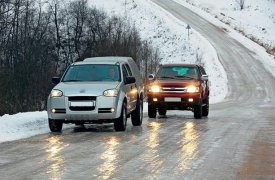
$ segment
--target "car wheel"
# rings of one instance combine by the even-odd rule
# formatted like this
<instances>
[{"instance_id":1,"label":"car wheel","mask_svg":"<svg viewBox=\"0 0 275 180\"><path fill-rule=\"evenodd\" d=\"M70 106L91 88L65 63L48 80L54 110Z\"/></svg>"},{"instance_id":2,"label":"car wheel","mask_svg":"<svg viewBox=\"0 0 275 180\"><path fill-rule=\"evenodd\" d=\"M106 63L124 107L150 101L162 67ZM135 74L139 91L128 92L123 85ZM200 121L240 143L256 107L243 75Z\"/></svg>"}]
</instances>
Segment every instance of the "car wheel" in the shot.
<instances>
[{"instance_id":1,"label":"car wheel","mask_svg":"<svg viewBox=\"0 0 275 180\"><path fill-rule=\"evenodd\" d=\"M50 127L51 132L61 132L63 124L63 120L48 119L49 125L49 129Z\"/></svg>"},{"instance_id":2,"label":"car wheel","mask_svg":"<svg viewBox=\"0 0 275 180\"><path fill-rule=\"evenodd\" d=\"M140 126L142 124L143 114L143 103L142 98L143 97L137 99L136 109L131 113L131 115L132 125L135 126Z\"/></svg>"},{"instance_id":3,"label":"car wheel","mask_svg":"<svg viewBox=\"0 0 275 180\"><path fill-rule=\"evenodd\" d=\"M123 103L121 111L121 114L119 118L115 119L114 123L114 127L116 131L124 131L126 130L127 118L127 114L126 103Z\"/></svg>"},{"instance_id":4,"label":"car wheel","mask_svg":"<svg viewBox=\"0 0 275 180\"><path fill-rule=\"evenodd\" d=\"M163 108L162 108L158 109L159 116L160 115L165 116L167 112L167 110Z\"/></svg>"},{"instance_id":5,"label":"car wheel","mask_svg":"<svg viewBox=\"0 0 275 180\"><path fill-rule=\"evenodd\" d=\"M202 115L204 116L208 116L209 112L209 98L208 97L205 101L205 104L202 108Z\"/></svg>"},{"instance_id":6,"label":"car wheel","mask_svg":"<svg viewBox=\"0 0 275 180\"><path fill-rule=\"evenodd\" d=\"M150 105L148 102L148 114L149 118L156 118L156 107L154 105Z\"/></svg>"},{"instance_id":7,"label":"car wheel","mask_svg":"<svg viewBox=\"0 0 275 180\"><path fill-rule=\"evenodd\" d=\"M195 105L194 108L194 118L199 119L203 118L202 117L202 104L200 103L199 105Z\"/></svg>"}]
</instances>

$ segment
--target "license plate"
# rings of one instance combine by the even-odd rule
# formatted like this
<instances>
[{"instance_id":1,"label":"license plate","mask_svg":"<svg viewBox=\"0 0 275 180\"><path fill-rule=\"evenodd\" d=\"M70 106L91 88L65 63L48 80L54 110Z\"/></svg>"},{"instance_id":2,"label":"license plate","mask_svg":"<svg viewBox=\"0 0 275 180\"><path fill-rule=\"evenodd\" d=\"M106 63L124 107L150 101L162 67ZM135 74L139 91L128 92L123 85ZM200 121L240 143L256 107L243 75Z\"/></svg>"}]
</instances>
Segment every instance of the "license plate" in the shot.
<instances>
[{"instance_id":1,"label":"license plate","mask_svg":"<svg viewBox=\"0 0 275 180\"><path fill-rule=\"evenodd\" d=\"M95 106L95 102L91 101L93 102L70 102L70 106L73 107L91 107Z\"/></svg>"},{"instance_id":2,"label":"license plate","mask_svg":"<svg viewBox=\"0 0 275 180\"><path fill-rule=\"evenodd\" d=\"M167 102L181 102L181 98L165 97L167 98L164 98L164 101Z\"/></svg>"}]
</instances>

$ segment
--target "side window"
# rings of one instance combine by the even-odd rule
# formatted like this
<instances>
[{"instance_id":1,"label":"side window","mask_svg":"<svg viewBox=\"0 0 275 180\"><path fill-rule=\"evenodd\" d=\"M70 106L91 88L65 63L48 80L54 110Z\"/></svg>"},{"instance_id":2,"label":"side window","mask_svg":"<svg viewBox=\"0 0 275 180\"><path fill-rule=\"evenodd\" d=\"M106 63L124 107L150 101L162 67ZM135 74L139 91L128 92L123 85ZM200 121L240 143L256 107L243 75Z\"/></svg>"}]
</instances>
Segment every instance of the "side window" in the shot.
<instances>
[{"instance_id":1,"label":"side window","mask_svg":"<svg viewBox=\"0 0 275 180\"><path fill-rule=\"evenodd\" d=\"M126 68L124 64L122 67L123 78L125 81L125 78L129 76Z\"/></svg>"},{"instance_id":2,"label":"side window","mask_svg":"<svg viewBox=\"0 0 275 180\"><path fill-rule=\"evenodd\" d=\"M199 68L202 75L206 75L206 73L203 67L201 67Z\"/></svg>"},{"instance_id":3,"label":"side window","mask_svg":"<svg viewBox=\"0 0 275 180\"><path fill-rule=\"evenodd\" d=\"M132 73L130 68L128 64L125 64L126 68L130 77L131 75L132 77Z\"/></svg>"}]
</instances>

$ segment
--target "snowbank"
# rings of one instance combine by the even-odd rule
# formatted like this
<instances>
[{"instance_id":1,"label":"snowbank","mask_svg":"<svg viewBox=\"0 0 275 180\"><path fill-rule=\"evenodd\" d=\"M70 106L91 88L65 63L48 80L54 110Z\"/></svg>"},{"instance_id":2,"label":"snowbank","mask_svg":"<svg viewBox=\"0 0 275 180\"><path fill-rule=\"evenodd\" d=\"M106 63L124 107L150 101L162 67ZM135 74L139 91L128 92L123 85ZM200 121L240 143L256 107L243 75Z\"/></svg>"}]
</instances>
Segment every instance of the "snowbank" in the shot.
<instances>
[{"instance_id":1,"label":"snowbank","mask_svg":"<svg viewBox=\"0 0 275 180\"><path fill-rule=\"evenodd\" d=\"M226 24L230 25L231 27L264 46L267 48L275 48L275 5L274 1L270 0L244 0L244 9L240 11L240 7L236 0L213 0L205 2L205 0L175 0L178 2L187 2L192 5L198 7Z\"/></svg>"},{"instance_id":2,"label":"snowbank","mask_svg":"<svg viewBox=\"0 0 275 180\"><path fill-rule=\"evenodd\" d=\"M1 117L0 118L0 142L16 140L18 139L30 137L39 134L41 134L49 132L47 114L46 110L42 112L34 112L20 113L13 115L5 115Z\"/></svg>"}]
</instances>

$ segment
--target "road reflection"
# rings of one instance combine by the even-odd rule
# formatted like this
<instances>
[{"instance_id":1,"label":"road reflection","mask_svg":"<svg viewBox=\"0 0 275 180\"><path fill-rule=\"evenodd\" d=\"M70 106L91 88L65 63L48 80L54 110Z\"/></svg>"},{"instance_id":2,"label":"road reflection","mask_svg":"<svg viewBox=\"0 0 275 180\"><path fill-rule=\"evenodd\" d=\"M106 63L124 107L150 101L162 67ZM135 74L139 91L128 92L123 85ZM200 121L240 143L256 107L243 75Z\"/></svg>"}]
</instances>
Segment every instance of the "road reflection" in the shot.
<instances>
[{"instance_id":1,"label":"road reflection","mask_svg":"<svg viewBox=\"0 0 275 180\"><path fill-rule=\"evenodd\" d=\"M161 123L159 122L148 122L149 132L149 136L146 145L148 147L148 151L143 159L151 165L150 169L148 169L151 177L150 179L154 179L160 171L160 168L158 167L161 167L163 163L163 159L162 161L159 156L160 156L158 150L159 152L160 139L159 132L161 127Z\"/></svg>"},{"instance_id":2,"label":"road reflection","mask_svg":"<svg viewBox=\"0 0 275 180\"><path fill-rule=\"evenodd\" d=\"M64 164L65 160L61 155L61 152L69 145L64 143L62 140L61 136L50 136L47 138L47 142L45 150L47 154L47 161L51 162L49 163L51 164L47 167L47 171L46 173L50 175L50 179L55 180L61 179L62 171L63 170L62 168Z\"/></svg>"},{"instance_id":3,"label":"road reflection","mask_svg":"<svg viewBox=\"0 0 275 180\"><path fill-rule=\"evenodd\" d=\"M119 138L118 138L114 136L110 136L112 137L108 137L106 142L105 149L100 156L100 159L103 160L103 164L102 164L97 168L98 172L99 170L100 176L99 178L106 179L110 178L115 172L117 167L118 159L118 152Z\"/></svg>"},{"instance_id":4,"label":"road reflection","mask_svg":"<svg viewBox=\"0 0 275 180\"><path fill-rule=\"evenodd\" d=\"M180 159L178 167L175 170L175 174L182 174L187 170L192 168L191 166L191 162L196 158L198 151L198 144L199 134L196 128L197 125L193 122L186 122L182 128L181 133L180 153Z\"/></svg>"}]
</instances>

